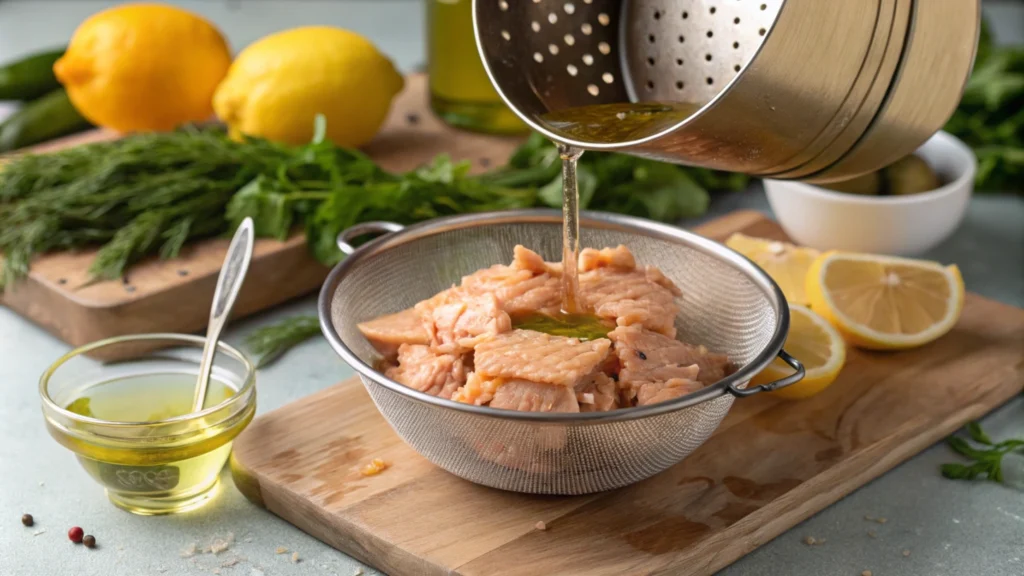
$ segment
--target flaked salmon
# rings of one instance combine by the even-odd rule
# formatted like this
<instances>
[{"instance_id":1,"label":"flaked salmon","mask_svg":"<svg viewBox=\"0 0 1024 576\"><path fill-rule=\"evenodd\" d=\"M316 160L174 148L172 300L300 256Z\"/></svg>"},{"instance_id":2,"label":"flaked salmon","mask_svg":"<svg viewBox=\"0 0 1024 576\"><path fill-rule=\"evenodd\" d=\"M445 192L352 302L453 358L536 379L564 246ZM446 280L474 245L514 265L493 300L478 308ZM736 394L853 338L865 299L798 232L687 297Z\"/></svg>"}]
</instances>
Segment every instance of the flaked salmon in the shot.
<instances>
[{"instance_id":1,"label":"flaked salmon","mask_svg":"<svg viewBox=\"0 0 1024 576\"><path fill-rule=\"evenodd\" d=\"M490 403L491 407L495 408L531 412L563 412L572 413L581 412L574 389L563 386L539 383L523 380L510 380L499 386Z\"/></svg>"},{"instance_id":2,"label":"flaked salmon","mask_svg":"<svg viewBox=\"0 0 1024 576\"><path fill-rule=\"evenodd\" d=\"M723 379L732 369L727 356L676 340L674 322L679 310L680 289L656 267L638 265L632 253L622 245L610 248L582 250L579 259L581 302L586 311L580 314L562 314L561 264L546 262L537 252L516 245L511 262L493 266L462 277L460 283L417 304L414 308L359 324L359 330L384 357L376 366L389 377L416 390L465 403L508 410L575 413L605 411L657 403L684 396ZM567 440L563 429L553 436L537 435L525 450L517 438L514 451L507 442L480 443L481 456L508 465L532 466Z\"/></svg>"},{"instance_id":3,"label":"flaked salmon","mask_svg":"<svg viewBox=\"0 0 1024 576\"><path fill-rule=\"evenodd\" d=\"M478 344L475 349L475 371L493 378L528 380L532 382L565 386L571 388L601 365L609 354L611 342L603 338L584 342L578 339L551 335L529 330L515 330L496 335Z\"/></svg>"},{"instance_id":4,"label":"flaked salmon","mask_svg":"<svg viewBox=\"0 0 1024 576\"><path fill-rule=\"evenodd\" d=\"M619 383L635 381L643 382L658 381L664 382L674 378L680 378L698 381L706 386L722 379L729 369L729 361L726 355L713 353L703 346L693 346L658 333L635 326L620 326L610 333L609 337L614 343L614 350L620 362ZM691 373L691 367L695 367L697 373Z\"/></svg>"},{"instance_id":5,"label":"flaked salmon","mask_svg":"<svg viewBox=\"0 0 1024 576\"><path fill-rule=\"evenodd\" d=\"M387 369L384 375L406 386L431 395L450 399L453 393L467 380L467 368L463 357L455 354L439 353L424 345L402 344L398 350L397 365Z\"/></svg>"},{"instance_id":6,"label":"flaked salmon","mask_svg":"<svg viewBox=\"0 0 1024 576\"><path fill-rule=\"evenodd\" d=\"M493 294L504 311L510 314L540 311L557 311L561 301L560 267L544 261L537 253L517 245L512 265L497 265L463 277L460 287L475 293L485 292Z\"/></svg>"},{"instance_id":7,"label":"flaked salmon","mask_svg":"<svg viewBox=\"0 0 1024 576\"><path fill-rule=\"evenodd\" d=\"M592 271L601 268L610 268L625 271L630 271L636 269L636 263L633 255L624 245L620 245L615 248L606 248L600 249L586 248L581 251L578 260L578 269L580 273Z\"/></svg>"},{"instance_id":8,"label":"flaked salmon","mask_svg":"<svg viewBox=\"0 0 1024 576\"><path fill-rule=\"evenodd\" d=\"M668 287L645 269L624 270L605 267L601 267L580 275L580 293L584 306L600 317L612 319L620 326L640 325L670 337L675 337L674 320L680 309L674 300L680 291L670 283Z\"/></svg>"},{"instance_id":9,"label":"flaked salmon","mask_svg":"<svg viewBox=\"0 0 1024 576\"><path fill-rule=\"evenodd\" d=\"M423 328L428 337L431 346L440 352L464 352L472 349L481 341L488 337L511 329L511 320L507 312L501 309L495 296L490 293L474 293L461 288L454 287L444 291L432 298L419 303L414 307L420 316Z\"/></svg>"},{"instance_id":10,"label":"flaked salmon","mask_svg":"<svg viewBox=\"0 0 1024 576\"><path fill-rule=\"evenodd\" d=\"M477 405L483 405L491 402L499 388L504 382L504 380L495 378L488 378L478 373L474 372L469 374L464 385L457 390L452 394L451 399L458 402Z\"/></svg>"},{"instance_id":11,"label":"flaked salmon","mask_svg":"<svg viewBox=\"0 0 1024 576\"><path fill-rule=\"evenodd\" d=\"M678 398L704 388L701 384L695 381L681 378L672 378L667 381L661 382L646 382L635 388L637 392L636 398L638 406L654 404Z\"/></svg>"},{"instance_id":12,"label":"flaked salmon","mask_svg":"<svg viewBox=\"0 0 1024 576\"><path fill-rule=\"evenodd\" d=\"M413 309L407 309L400 312L379 317L369 321L361 323L356 326L378 352L384 356L389 357L397 353L399 347L403 344L417 344L424 345L429 343L430 339L424 327L418 312Z\"/></svg>"},{"instance_id":13,"label":"flaked salmon","mask_svg":"<svg viewBox=\"0 0 1024 576\"><path fill-rule=\"evenodd\" d=\"M617 409L619 405L619 395L617 383L604 372L596 372L581 381L575 388L578 403L580 412L602 412Z\"/></svg>"}]
</instances>

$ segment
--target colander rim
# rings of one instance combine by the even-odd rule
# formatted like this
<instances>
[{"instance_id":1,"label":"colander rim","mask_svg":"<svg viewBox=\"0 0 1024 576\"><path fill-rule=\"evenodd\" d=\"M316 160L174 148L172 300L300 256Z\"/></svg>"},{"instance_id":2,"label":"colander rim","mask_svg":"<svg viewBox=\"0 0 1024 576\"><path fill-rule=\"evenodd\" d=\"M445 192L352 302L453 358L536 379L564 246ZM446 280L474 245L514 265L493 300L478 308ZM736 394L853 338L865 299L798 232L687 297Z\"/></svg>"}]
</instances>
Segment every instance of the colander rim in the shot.
<instances>
[{"instance_id":1,"label":"colander rim","mask_svg":"<svg viewBox=\"0 0 1024 576\"><path fill-rule=\"evenodd\" d=\"M712 385L676 399L646 406L620 409L604 412L564 413L521 412L467 404L437 397L415 390L385 376L366 363L346 345L333 325L331 310L334 294L338 285L348 272L361 262L392 248L446 231L492 224L527 223L562 223L561 211L546 209L524 209L470 214L437 218L411 225L398 232L387 234L365 244L334 267L327 276L318 297L318 313L321 330L333 350L361 377L411 399L438 407L490 418L551 424L576 425L626 421L666 414L729 394L732 388L748 381L776 358L783 347L788 331L790 319L788 306L780 288L761 268L744 256L720 243L674 226L636 217L600 212L580 211L580 228L612 228L682 243L707 255L724 260L742 272L764 291L770 303L775 309L776 322L772 336L755 358L730 375Z\"/></svg>"}]
</instances>

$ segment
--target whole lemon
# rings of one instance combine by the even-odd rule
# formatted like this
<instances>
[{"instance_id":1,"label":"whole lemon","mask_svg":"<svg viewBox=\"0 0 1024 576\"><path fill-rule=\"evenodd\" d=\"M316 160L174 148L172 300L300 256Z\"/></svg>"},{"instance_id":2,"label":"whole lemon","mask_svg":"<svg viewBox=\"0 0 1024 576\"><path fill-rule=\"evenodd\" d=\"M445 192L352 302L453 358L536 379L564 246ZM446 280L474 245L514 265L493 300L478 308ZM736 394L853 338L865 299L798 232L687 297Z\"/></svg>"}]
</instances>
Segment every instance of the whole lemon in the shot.
<instances>
[{"instance_id":1,"label":"whole lemon","mask_svg":"<svg viewBox=\"0 0 1024 576\"><path fill-rule=\"evenodd\" d=\"M66 89L71 101L81 114L94 124L123 132L173 129L184 123L207 120L213 117L212 95L230 66L231 58L229 47L218 29L200 16L178 8L160 4L123 4L88 17L76 30L64 55L54 64L54 73Z\"/></svg>"},{"instance_id":2,"label":"whole lemon","mask_svg":"<svg viewBox=\"0 0 1024 576\"><path fill-rule=\"evenodd\" d=\"M379 130L384 121L394 97L404 87L404 80L389 59L379 52L369 40L353 32L331 27L314 26L291 29L265 37L244 49L238 56L214 96L214 109L233 134L245 134L293 144L308 143L313 136L315 115L324 114L326 121L326 136L338 146L357 147L370 141Z\"/></svg>"}]
</instances>

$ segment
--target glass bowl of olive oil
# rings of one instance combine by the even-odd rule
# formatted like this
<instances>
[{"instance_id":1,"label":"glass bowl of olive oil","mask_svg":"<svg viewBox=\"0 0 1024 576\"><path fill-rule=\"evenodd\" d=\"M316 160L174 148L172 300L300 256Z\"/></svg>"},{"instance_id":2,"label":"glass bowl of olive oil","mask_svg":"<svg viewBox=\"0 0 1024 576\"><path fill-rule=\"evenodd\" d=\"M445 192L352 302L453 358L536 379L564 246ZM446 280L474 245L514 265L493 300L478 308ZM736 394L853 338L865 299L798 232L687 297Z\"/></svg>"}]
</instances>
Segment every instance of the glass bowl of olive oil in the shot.
<instances>
[{"instance_id":1,"label":"glass bowl of olive oil","mask_svg":"<svg viewBox=\"0 0 1024 576\"><path fill-rule=\"evenodd\" d=\"M204 408L196 413L191 407L204 341L203 337L175 334L145 334L106 339L75 349L56 361L41 377L40 388L43 412L50 435L76 455L83 468L104 488L110 500L120 508L141 515L169 514L194 509L209 501L216 492L221 471L230 455L232 441L252 420L256 408L255 367L240 351L219 342ZM93 358L119 358L114 361L98 361Z\"/></svg>"}]
</instances>

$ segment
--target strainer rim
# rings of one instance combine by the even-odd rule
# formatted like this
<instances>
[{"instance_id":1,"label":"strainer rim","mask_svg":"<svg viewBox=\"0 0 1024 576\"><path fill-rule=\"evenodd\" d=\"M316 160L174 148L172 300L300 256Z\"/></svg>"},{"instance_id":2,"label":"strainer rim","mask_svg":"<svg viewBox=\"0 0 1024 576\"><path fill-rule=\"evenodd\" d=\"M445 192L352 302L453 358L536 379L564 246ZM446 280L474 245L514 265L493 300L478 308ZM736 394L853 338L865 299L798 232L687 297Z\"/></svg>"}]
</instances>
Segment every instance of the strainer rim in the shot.
<instances>
[{"instance_id":1,"label":"strainer rim","mask_svg":"<svg viewBox=\"0 0 1024 576\"><path fill-rule=\"evenodd\" d=\"M497 419L568 425L599 424L633 420L665 414L718 398L745 383L767 366L781 351L787 335L790 321L788 306L781 290L768 274L746 257L720 243L675 226L636 217L600 212L580 211L580 228L616 228L667 240L680 242L709 256L726 260L762 289L777 313L773 335L755 358L730 375L712 385L679 398L646 406L625 408L605 412L563 413L521 412L467 404L433 396L413 389L385 376L365 362L344 343L334 326L331 315L332 304L337 286L348 272L362 261L391 248L445 231L491 224L524 223L562 223L561 211L546 209L524 209L480 213L437 218L411 225L398 232L385 235L365 244L333 268L325 279L318 298L318 313L321 330L332 348L364 381L368 380L409 398L438 407Z\"/></svg>"}]
</instances>

